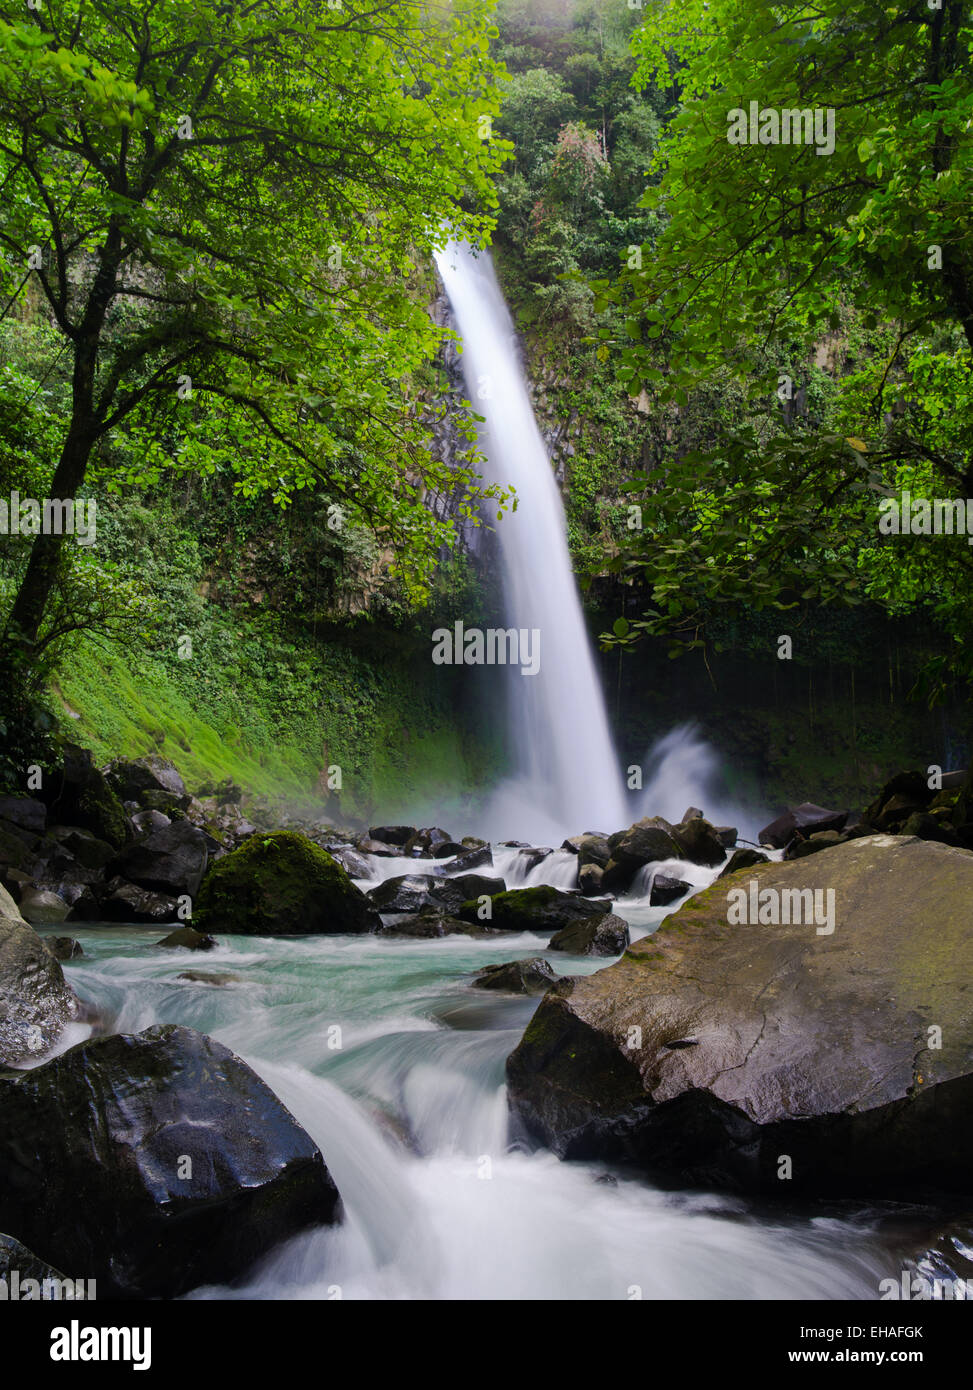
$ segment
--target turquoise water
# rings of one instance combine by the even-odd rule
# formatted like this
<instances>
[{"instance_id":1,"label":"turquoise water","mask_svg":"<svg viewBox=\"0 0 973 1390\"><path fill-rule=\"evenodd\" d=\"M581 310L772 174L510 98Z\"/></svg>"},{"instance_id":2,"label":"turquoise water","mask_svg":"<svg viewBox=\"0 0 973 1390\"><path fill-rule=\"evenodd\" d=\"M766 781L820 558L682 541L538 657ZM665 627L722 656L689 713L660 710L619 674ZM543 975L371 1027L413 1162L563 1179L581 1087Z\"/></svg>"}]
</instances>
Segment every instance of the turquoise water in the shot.
<instances>
[{"instance_id":1,"label":"turquoise water","mask_svg":"<svg viewBox=\"0 0 973 1390\"><path fill-rule=\"evenodd\" d=\"M218 949L206 953L160 950L158 927L74 927L86 957L64 968L76 990L100 1009L112 1031L136 1032L157 1023L178 1023L211 1034L247 1060L264 1077L319 1144L345 1201L345 1224L297 1238L276 1251L237 1288L200 1290L194 1297L566 1299L695 1298L876 1298L879 1281L901 1267L868 1215L769 1218L726 1196L671 1193L598 1164L564 1164L546 1154L509 1151L503 1067L537 1001L471 990L470 973L489 963L544 953L559 973L589 972L607 964L545 951L545 939L530 935L494 940L393 941L369 936L292 939L221 938ZM177 979L184 969L234 973L239 980L223 987ZM634 904L628 914L650 925L662 914Z\"/></svg>"}]
</instances>

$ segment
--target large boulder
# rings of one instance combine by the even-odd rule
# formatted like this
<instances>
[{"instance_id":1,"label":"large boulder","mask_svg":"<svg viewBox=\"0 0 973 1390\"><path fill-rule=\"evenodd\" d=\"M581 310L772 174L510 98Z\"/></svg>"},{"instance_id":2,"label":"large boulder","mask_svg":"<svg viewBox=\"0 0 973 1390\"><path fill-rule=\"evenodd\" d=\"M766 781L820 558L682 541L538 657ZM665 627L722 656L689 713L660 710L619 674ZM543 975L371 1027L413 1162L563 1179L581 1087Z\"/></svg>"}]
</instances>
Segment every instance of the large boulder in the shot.
<instances>
[{"instance_id":1,"label":"large boulder","mask_svg":"<svg viewBox=\"0 0 973 1390\"><path fill-rule=\"evenodd\" d=\"M186 786L178 770L170 760L156 754L132 759L116 759L106 769L107 780L122 800L143 801L145 793L162 792L181 799L188 795Z\"/></svg>"},{"instance_id":2,"label":"large boulder","mask_svg":"<svg viewBox=\"0 0 973 1390\"><path fill-rule=\"evenodd\" d=\"M46 823L47 808L42 801L28 797L0 796L0 820L35 835L43 834Z\"/></svg>"},{"instance_id":3,"label":"large boulder","mask_svg":"<svg viewBox=\"0 0 973 1390\"><path fill-rule=\"evenodd\" d=\"M470 899L502 893L505 885L503 879L474 873L467 873L453 877L425 874L410 874L388 879L369 891L368 897L373 906L381 913L417 913L427 909L437 909L457 915L463 903Z\"/></svg>"},{"instance_id":4,"label":"large boulder","mask_svg":"<svg viewBox=\"0 0 973 1390\"><path fill-rule=\"evenodd\" d=\"M573 923L552 935L549 943L550 949L581 956L619 956L628 945L630 938L627 923L620 917L614 914L606 914Z\"/></svg>"},{"instance_id":5,"label":"large boulder","mask_svg":"<svg viewBox=\"0 0 973 1390\"><path fill-rule=\"evenodd\" d=\"M548 885L539 885L496 893L491 896L491 916L485 920L495 929L549 933L566 927L579 920L585 920L607 914L610 907L608 900L595 900ZM480 903L475 899L463 903L459 915L470 921L479 921Z\"/></svg>"},{"instance_id":6,"label":"large boulder","mask_svg":"<svg viewBox=\"0 0 973 1390\"><path fill-rule=\"evenodd\" d=\"M146 837L130 845L109 864L108 873L143 888L172 897L184 895L196 897L207 865L209 853L205 834L186 820L178 820L153 831Z\"/></svg>"},{"instance_id":7,"label":"large boulder","mask_svg":"<svg viewBox=\"0 0 973 1390\"><path fill-rule=\"evenodd\" d=\"M451 915L439 908L428 907L417 913L397 918L380 928L377 934L384 937L401 938L438 939L453 935L462 935L473 938L484 938L493 937L499 934L480 925L474 925Z\"/></svg>"},{"instance_id":8,"label":"large boulder","mask_svg":"<svg viewBox=\"0 0 973 1390\"><path fill-rule=\"evenodd\" d=\"M193 911L193 925L206 932L271 936L360 933L372 931L380 925L380 918L341 865L305 836L293 831L280 831L267 835L256 835L212 865L200 890Z\"/></svg>"},{"instance_id":9,"label":"large boulder","mask_svg":"<svg viewBox=\"0 0 973 1390\"><path fill-rule=\"evenodd\" d=\"M488 965L478 971L472 983L474 988L524 995L542 995L559 978L544 957L533 957L528 959Z\"/></svg>"},{"instance_id":10,"label":"large boulder","mask_svg":"<svg viewBox=\"0 0 973 1390\"><path fill-rule=\"evenodd\" d=\"M714 883L627 951L620 962L593 975L559 982L545 997L507 1066L512 1109L527 1133L564 1157L616 1159L687 1182L773 1192L917 1193L928 1188L967 1192L973 1149L973 998L967 977L973 956L973 853L918 839L874 836L855 839L796 862L761 864ZM784 891L821 893L812 924L735 925L740 893L767 917L783 918Z\"/></svg>"},{"instance_id":11,"label":"large boulder","mask_svg":"<svg viewBox=\"0 0 973 1390\"><path fill-rule=\"evenodd\" d=\"M612 855L604 869L603 885L607 891L621 891L629 885L638 869L649 863L685 856L676 837L674 827L660 816L641 819L627 830L610 836L607 842Z\"/></svg>"},{"instance_id":12,"label":"large boulder","mask_svg":"<svg viewBox=\"0 0 973 1390\"><path fill-rule=\"evenodd\" d=\"M104 921L127 923L145 923L160 924L175 921L178 914L178 905L174 898L166 894L156 893L128 882L117 876L106 885L101 895L100 916Z\"/></svg>"},{"instance_id":13,"label":"large boulder","mask_svg":"<svg viewBox=\"0 0 973 1390\"><path fill-rule=\"evenodd\" d=\"M104 1036L79 1044L54 1060L17 1078L0 1080L0 1228L12 1230L41 1258L96 1279L99 1297L175 1297L202 1283L232 1281L274 1245L311 1226L333 1222L339 1214L339 1196L318 1148L265 1083L238 1057L216 1041L185 1027L165 1026L136 1035Z\"/></svg>"},{"instance_id":14,"label":"large boulder","mask_svg":"<svg viewBox=\"0 0 973 1390\"><path fill-rule=\"evenodd\" d=\"M19 904L21 914L31 925L50 925L62 922L69 914L70 906L62 897L51 891L38 888L27 888L21 893Z\"/></svg>"},{"instance_id":15,"label":"large boulder","mask_svg":"<svg viewBox=\"0 0 973 1390\"><path fill-rule=\"evenodd\" d=\"M761 844L776 848L785 848L798 833L807 838L814 832L829 830L842 831L849 816L848 811L837 812L809 803L803 803L797 807L787 810L759 832L758 839Z\"/></svg>"},{"instance_id":16,"label":"large boulder","mask_svg":"<svg viewBox=\"0 0 973 1390\"><path fill-rule=\"evenodd\" d=\"M43 941L24 920L9 894L0 886L0 1066L18 1066L41 1055L57 1043L67 1023L80 1018L84 1011L81 1002L65 981L60 965Z\"/></svg>"},{"instance_id":17,"label":"large boulder","mask_svg":"<svg viewBox=\"0 0 973 1390\"><path fill-rule=\"evenodd\" d=\"M90 1292L95 1297L94 1288L85 1278L70 1278L39 1259L19 1241L5 1233L0 1233L0 1278L6 1285L6 1296L12 1301L84 1301Z\"/></svg>"},{"instance_id":18,"label":"large boulder","mask_svg":"<svg viewBox=\"0 0 973 1390\"><path fill-rule=\"evenodd\" d=\"M418 833L415 827L400 825L370 827L368 834L371 839L389 846L403 847L414 836Z\"/></svg>"},{"instance_id":19,"label":"large boulder","mask_svg":"<svg viewBox=\"0 0 973 1390\"><path fill-rule=\"evenodd\" d=\"M673 835L679 845L680 857L696 865L711 867L721 866L726 858L726 848L717 831L702 815L687 818L673 829Z\"/></svg>"},{"instance_id":20,"label":"large boulder","mask_svg":"<svg viewBox=\"0 0 973 1390\"><path fill-rule=\"evenodd\" d=\"M52 822L83 828L118 849L131 838L132 828L119 798L102 773L94 766L90 751L69 743L65 748L61 765L46 778L42 794Z\"/></svg>"}]
</instances>

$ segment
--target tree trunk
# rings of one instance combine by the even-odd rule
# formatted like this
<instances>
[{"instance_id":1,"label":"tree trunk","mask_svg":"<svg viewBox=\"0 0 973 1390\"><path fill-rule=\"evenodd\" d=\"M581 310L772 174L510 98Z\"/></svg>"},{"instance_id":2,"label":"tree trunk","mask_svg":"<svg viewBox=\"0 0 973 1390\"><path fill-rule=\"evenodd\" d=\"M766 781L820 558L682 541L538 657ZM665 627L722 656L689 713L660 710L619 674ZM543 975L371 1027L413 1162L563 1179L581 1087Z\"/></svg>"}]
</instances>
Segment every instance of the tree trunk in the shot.
<instances>
[{"instance_id":1,"label":"tree trunk","mask_svg":"<svg viewBox=\"0 0 973 1390\"><path fill-rule=\"evenodd\" d=\"M35 644L58 571L62 548L66 539L63 534L40 534L35 537L26 570L8 619L8 631L15 641L28 648ZM64 442L60 459L51 484L51 498L63 500L75 498L84 481L95 438L92 429L79 427L73 421Z\"/></svg>"}]
</instances>

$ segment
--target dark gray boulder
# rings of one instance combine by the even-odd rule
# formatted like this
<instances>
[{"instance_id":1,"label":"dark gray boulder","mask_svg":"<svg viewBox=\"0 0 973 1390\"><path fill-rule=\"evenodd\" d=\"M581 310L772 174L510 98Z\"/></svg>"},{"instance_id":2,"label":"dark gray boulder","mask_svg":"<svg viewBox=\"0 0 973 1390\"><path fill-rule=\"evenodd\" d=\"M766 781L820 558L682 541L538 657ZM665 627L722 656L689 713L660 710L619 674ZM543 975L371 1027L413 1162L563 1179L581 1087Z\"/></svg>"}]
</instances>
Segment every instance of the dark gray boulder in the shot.
<instances>
[{"instance_id":1,"label":"dark gray boulder","mask_svg":"<svg viewBox=\"0 0 973 1390\"><path fill-rule=\"evenodd\" d=\"M508 1095L521 1130L563 1157L619 1159L679 1181L778 1194L968 1192L973 1145L973 993L968 984L973 955L973 853L914 838L871 835L829 848L803 861L763 864L702 891L605 971L559 983L545 996L508 1064ZM729 910L741 889L749 900L751 880L771 913L786 893L834 893L833 933L812 924L736 925Z\"/></svg>"},{"instance_id":2,"label":"dark gray boulder","mask_svg":"<svg viewBox=\"0 0 973 1390\"><path fill-rule=\"evenodd\" d=\"M102 890L100 915L103 920L112 922L155 923L159 924L176 921L178 906L174 898L139 887L116 876Z\"/></svg>"},{"instance_id":3,"label":"dark gray boulder","mask_svg":"<svg viewBox=\"0 0 973 1390\"><path fill-rule=\"evenodd\" d=\"M44 937L45 944L59 962L77 959L84 956L83 948L78 940L69 936Z\"/></svg>"},{"instance_id":4,"label":"dark gray boulder","mask_svg":"<svg viewBox=\"0 0 973 1390\"><path fill-rule=\"evenodd\" d=\"M195 897L198 892L207 866L209 854L205 834L186 820L178 820L153 831L146 837L133 843L111 862L107 872L143 888L174 897L185 895Z\"/></svg>"},{"instance_id":5,"label":"dark gray boulder","mask_svg":"<svg viewBox=\"0 0 973 1390\"><path fill-rule=\"evenodd\" d=\"M614 914L606 914L573 923L552 935L549 945L551 949L581 956L618 956L628 946L630 938L627 923L620 917Z\"/></svg>"},{"instance_id":6,"label":"dark gray boulder","mask_svg":"<svg viewBox=\"0 0 973 1390\"><path fill-rule=\"evenodd\" d=\"M847 811L837 812L809 803L802 804L783 813L760 831L757 837L761 844L768 845L772 848L784 848L800 830L805 837L816 831L833 830L842 831L849 815Z\"/></svg>"},{"instance_id":7,"label":"dark gray boulder","mask_svg":"<svg viewBox=\"0 0 973 1390\"><path fill-rule=\"evenodd\" d=\"M474 988L524 995L542 995L559 978L544 957L533 957L529 959L485 966L479 971L472 982Z\"/></svg>"},{"instance_id":8,"label":"dark gray boulder","mask_svg":"<svg viewBox=\"0 0 973 1390\"><path fill-rule=\"evenodd\" d=\"M203 1283L232 1281L277 1243L309 1227L337 1220L340 1198L318 1149L276 1096L242 1060L213 1039L186 1028L166 1026L135 1035L104 1036L84 1042L41 1067L0 1082L0 1228L12 1229L40 1258L97 1280L99 1297L173 1298Z\"/></svg>"},{"instance_id":9,"label":"dark gray boulder","mask_svg":"<svg viewBox=\"0 0 973 1390\"><path fill-rule=\"evenodd\" d=\"M0 1233L0 1277L6 1285L7 1292L4 1296L17 1301L84 1301L90 1292L95 1297L95 1292L86 1279L68 1278L58 1270L40 1260L19 1241L4 1233Z\"/></svg>"},{"instance_id":10,"label":"dark gray boulder","mask_svg":"<svg viewBox=\"0 0 973 1390\"><path fill-rule=\"evenodd\" d=\"M90 751L77 745L66 744L60 765L46 778L42 795L52 822L86 829L118 849L130 839L134 831L119 798L100 770L94 766Z\"/></svg>"},{"instance_id":11,"label":"dark gray boulder","mask_svg":"<svg viewBox=\"0 0 973 1390\"><path fill-rule=\"evenodd\" d=\"M611 858L605 867L603 882L606 890L615 892L627 888L637 871L646 864L684 856L672 825L660 817L648 817L637 822L627 830L610 836L607 842L611 852Z\"/></svg>"},{"instance_id":12,"label":"dark gray boulder","mask_svg":"<svg viewBox=\"0 0 973 1390\"><path fill-rule=\"evenodd\" d=\"M452 877L428 874L410 874L388 879L368 892L369 902L381 913L417 913L427 908L439 909L456 915L465 901L482 896L490 896L504 891L503 879L472 873Z\"/></svg>"},{"instance_id":13,"label":"dark gray boulder","mask_svg":"<svg viewBox=\"0 0 973 1390\"><path fill-rule=\"evenodd\" d=\"M170 760L157 755L147 755L133 759L116 759L106 769L106 778L118 796L123 800L133 800L148 804L144 799L144 793L162 792L181 799L187 797L187 788L178 770Z\"/></svg>"},{"instance_id":14,"label":"dark gray boulder","mask_svg":"<svg viewBox=\"0 0 973 1390\"><path fill-rule=\"evenodd\" d=\"M768 862L768 856L760 851L747 847L740 847L734 851L729 860L717 877L722 878L744 869L755 865Z\"/></svg>"},{"instance_id":15,"label":"dark gray boulder","mask_svg":"<svg viewBox=\"0 0 973 1390\"><path fill-rule=\"evenodd\" d=\"M472 924L453 916L439 908L428 907L417 913L398 918L382 926L376 935L395 938L437 939L453 935L462 935L477 939L497 936L497 932L478 924Z\"/></svg>"},{"instance_id":16,"label":"dark gray boulder","mask_svg":"<svg viewBox=\"0 0 973 1390\"><path fill-rule=\"evenodd\" d=\"M198 931L191 926L181 926L156 943L157 946L168 949L182 949L208 951L216 948L218 944L214 938Z\"/></svg>"},{"instance_id":17,"label":"dark gray boulder","mask_svg":"<svg viewBox=\"0 0 973 1390\"><path fill-rule=\"evenodd\" d=\"M466 901L458 914L468 921L485 920L495 929L547 933L561 929L576 921L606 915L610 908L609 900L595 900L548 885L539 885L531 887L509 890L491 895L491 916L484 919L479 918L480 905L478 901Z\"/></svg>"},{"instance_id":18,"label":"dark gray boulder","mask_svg":"<svg viewBox=\"0 0 973 1390\"><path fill-rule=\"evenodd\" d=\"M417 832L414 826L396 825L391 826L376 826L369 829L369 837L376 841L392 846L403 847Z\"/></svg>"},{"instance_id":19,"label":"dark gray boulder","mask_svg":"<svg viewBox=\"0 0 973 1390\"><path fill-rule=\"evenodd\" d=\"M689 818L673 829L673 834L679 846L681 858L699 866L714 867L722 865L726 857L726 848L712 825L700 815Z\"/></svg>"},{"instance_id":20,"label":"dark gray boulder","mask_svg":"<svg viewBox=\"0 0 973 1390\"><path fill-rule=\"evenodd\" d=\"M667 906L691 890L692 885L682 880L657 872L653 877L650 892L650 906Z\"/></svg>"},{"instance_id":21,"label":"dark gray boulder","mask_svg":"<svg viewBox=\"0 0 973 1390\"><path fill-rule=\"evenodd\" d=\"M0 796L0 820L36 835L43 835L46 824L47 809L42 801L28 797Z\"/></svg>"}]
</instances>

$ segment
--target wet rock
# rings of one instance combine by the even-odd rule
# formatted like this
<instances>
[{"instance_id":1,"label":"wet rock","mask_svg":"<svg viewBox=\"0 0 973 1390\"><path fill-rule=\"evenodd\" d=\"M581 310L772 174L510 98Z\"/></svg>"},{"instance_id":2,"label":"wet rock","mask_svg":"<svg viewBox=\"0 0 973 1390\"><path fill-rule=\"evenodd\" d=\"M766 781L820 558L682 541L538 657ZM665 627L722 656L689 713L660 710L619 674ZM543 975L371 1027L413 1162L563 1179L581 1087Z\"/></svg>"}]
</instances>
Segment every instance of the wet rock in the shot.
<instances>
[{"instance_id":1,"label":"wet rock","mask_svg":"<svg viewBox=\"0 0 973 1390\"><path fill-rule=\"evenodd\" d=\"M736 845L738 837L738 831L735 827L727 826L714 826L714 831L721 844L727 849L731 849Z\"/></svg>"},{"instance_id":2,"label":"wet rock","mask_svg":"<svg viewBox=\"0 0 973 1390\"><path fill-rule=\"evenodd\" d=\"M369 879L372 875L372 867L364 855L349 847L344 846L327 850L331 855L345 870L351 878Z\"/></svg>"},{"instance_id":3,"label":"wet rock","mask_svg":"<svg viewBox=\"0 0 973 1390\"><path fill-rule=\"evenodd\" d=\"M185 820L179 820L151 832L145 839L136 841L115 858L108 867L108 872L140 887L173 897L184 895L196 897L208 862L209 853L203 832Z\"/></svg>"},{"instance_id":4,"label":"wet rock","mask_svg":"<svg viewBox=\"0 0 973 1390\"><path fill-rule=\"evenodd\" d=\"M152 809L137 812L132 815L132 823L138 833L148 835L154 831L168 826L171 822L170 818L162 812Z\"/></svg>"},{"instance_id":5,"label":"wet rock","mask_svg":"<svg viewBox=\"0 0 973 1390\"><path fill-rule=\"evenodd\" d=\"M31 925L48 925L60 923L69 915L69 906L59 895L53 892L36 888L28 888L21 892L19 905L21 914Z\"/></svg>"},{"instance_id":6,"label":"wet rock","mask_svg":"<svg viewBox=\"0 0 973 1390\"><path fill-rule=\"evenodd\" d=\"M62 962L80 958L84 956L84 952L79 940L69 936L44 937L46 945L58 961Z\"/></svg>"},{"instance_id":7,"label":"wet rock","mask_svg":"<svg viewBox=\"0 0 973 1390\"><path fill-rule=\"evenodd\" d=\"M26 844L14 831L3 824L0 824L0 867L7 871L12 869L24 873L28 873L35 859Z\"/></svg>"},{"instance_id":8,"label":"wet rock","mask_svg":"<svg viewBox=\"0 0 973 1390\"><path fill-rule=\"evenodd\" d=\"M181 799L187 797L187 788L178 770L170 760L157 755L149 755L134 759L116 759L106 769L107 780L121 800L134 800L147 804L143 799L145 793L161 792Z\"/></svg>"},{"instance_id":9,"label":"wet rock","mask_svg":"<svg viewBox=\"0 0 973 1390\"><path fill-rule=\"evenodd\" d=\"M379 857L401 857L404 852L402 847L374 840L369 836L360 836L356 842L356 848L360 853L373 855Z\"/></svg>"},{"instance_id":10,"label":"wet rock","mask_svg":"<svg viewBox=\"0 0 973 1390\"><path fill-rule=\"evenodd\" d=\"M65 981L61 967L41 938L26 922L6 890L0 887L0 1066L17 1066L44 1053L57 1043L67 1023L79 1019L83 1013L81 1001Z\"/></svg>"},{"instance_id":11,"label":"wet rock","mask_svg":"<svg viewBox=\"0 0 973 1390\"><path fill-rule=\"evenodd\" d=\"M487 844L479 846L463 848L462 853L459 853L450 868L450 872L468 872L481 867L493 867L494 862L491 847Z\"/></svg>"},{"instance_id":12,"label":"wet rock","mask_svg":"<svg viewBox=\"0 0 973 1390\"><path fill-rule=\"evenodd\" d=\"M607 842L611 852L611 858L605 867L603 883L607 891L620 891L628 887L639 868L648 863L684 857L682 849L675 836L673 826L662 818L650 817L639 821L626 831L610 836Z\"/></svg>"},{"instance_id":13,"label":"wet rock","mask_svg":"<svg viewBox=\"0 0 973 1390\"><path fill-rule=\"evenodd\" d=\"M722 878L743 869L752 867L757 864L769 862L766 854L749 847L737 848L717 877Z\"/></svg>"},{"instance_id":14,"label":"wet rock","mask_svg":"<svg viewBox=\"0 0 973 1390\"><path fill-rule=\"evenodd\" d=\"M171 897L139 887L116 876L107 884L101 900L101 915L103 920L111 922L150 923L160 924L177 920L178 903Z\"/></svg>"},{"instance_id":15,"label":"wet rock","mask_svg":"<svg viewBox=\"0 0 973 1390\"><path fill-rule=\"evenodd\" d=\"M0 820L38 836L45 832L47 809L42 801L27 797L0 796Z\"/></svg>"},{"instance_id":16,"label":"wet rock","mask_svg":"<svg viewBox=\"0 0 973 1390\"><path fill-rule=\"evenodd\" d=\"M126 844L133 832L127 815L118 797L103 775L93 764L90 751L69 743L65 747L61 765L46 779L43 796L51 820L57 823L80 827L90 831L99 839L107 842L117 849Z\"/></svg>"},{"instance_id":17,"label":"wet rock","mask_svg":"<svg viewBox=\"0 0 973 1390\"><path fill-rule=\"evenodd\" d=\"M607 970L559 983L545 996L508 1064L509 1093L520 1127L563 1157L618 1159L684 1183L781 1193L780 1155L792 1159L787 1193L908 1193L968 1190L973 1134L973 1065L970 1054L971 1003L967 971L956 966L973 958L973 853L932 842L893 836L865 836L795 863L766 863L748 871L758 891L834 892L834 934L806 925L732 925L728 919L729 884L719 881L693 898Z\"/></svg>"},{"instance_id":18,"label":"wet rock","mask_svg":"<svg viewBox=\"0 0 973 1390\"><path fill-rule=\"evenodd\" d=\"M461 844L468 849L481 849L490 847L489 841L483 840L478 837L472 836L462 837Z\"/></svg>"},{"instance_id":19,"label":"wet rock","mask_svg":"<svg viewBox=\"0 0 973 1390\"><path fill-rule=\"evenodd\" d=\"M607 914L598 917L576 922L552 935L549 945L551 950L557 950L580 956L617 956L628 946L630 938L627 923L615 914Z\"/></svg>"},{"instance_id":20,"label":"wet rock","mask_svg":"<svg viewBox=\"0 0 973 1390\"><path fill-rule=\"evenodd\" d=\"M201 1284L231 1282L278 1243L312 1226L334 1222L339 1214L339 1196L318 1148L264 1082L239 1058L216 1041L187 1028L167 1026L132 1035L103 1036L88 1041L15 1080L0 1080L0 1227L14 1230L39 1256L96 1279L99 1297L173 1298Z\"/></svg>"},{"instance_id":21,"label":"wet rock","mask_svg":"<svg viewBox=\"0 0 973 1390\"><path fill-rule=\"evenodd\" d=\"M368 834L373 840L385 843L386 845L401 847L405 846L408 841L418 833L415 827L400 825L370 827Z\"/></svg>"},{"instance_id":22,"label":"wet rock","mask_svg":"<svg viewBox=\"0 0 973 1390\"><path fill-rule=\"evenodd\" d=\"M603 884L604 870L596 864L591 863L580 866L578 876L578 886L582 894L586 896L595 896L603 892Z\"/></svg>"},{"instance_id":23,"label":"wet rock","mask_svg":"<svg viewBox=\"0 0 973 1390\"><path fill-rule=\"evenodd\" d=\"M404 844L403 853L412 854L418 851L434 851L440 846L450 843L454 843L453 837L447 832L437 827L430 827L415 831Z\"/></svg>"},{"instance_id":24,"label":"wet rock","mask_svg":"<svg viewBox=\"0 0 973 1390\"><path fill-rule=\"evenodd\" d=\"M691 820L704 818L704 812L698 808L689 806L681 819L681 823L685 823Z\"/></svg>"},{"instance_id":25,"label":"wet rock","mask_svg":"<svg viewBox=\"0 0 973 1390\"><path fill-rule=\"evenodd\" d=\"M524 995L541 995L559 978L544 957L533 957L528 959L486 966L478 972L472 983L474 988Z\"/></svg>"},{"instance_id":26,"label":"wet rock","mask_svg":"<svg viewBox=\"0 0 973 1390\"><path fill-rule=\"evenodd\" d=\"M913 836L926 840L931 840L954 846L958 846L963 842L954 830L933 815L922 811L914 811L902 824L900 833L907 836Z\"/></svg>"},{"instance_id":27,"label":"wet rock","mask_svg":"<svg viewBox=\"0 0 973 1390\"><path fill-rule=\"evenodd\" d=\"M375 930L381 921L368 900L335 858L304 836L292 831L253 836L210 867L194 905L193 919L198 928L207 932L272 936L359 933Z\"/></svg>"},{"instance_id":28,"label":"wet rock","mask_svg":"<svg viewBox=\"0 0 973 1390\"><path fill-rule=\"evenodd\" d=\"M784 860L800 859L836 844L843 842L844 837L836 830L816 832L806 839L802 837L792 840L784 854Z\"/></svg>"},{"instance_id":29,"label":"wet rock","mask_svg":"<svg viewBox=\"0 0 973 1390\"><path fill-rule=\"evenodd\" d=\"M682 880L657 872L653 877L650 892L650 906L664 906L668 905L691 890L692 885Z\"/></svg>"},{"instance_id":30,"label":"wet rock","mask_svg":"<svg viewBox=\"0 0 973 1390\"><path fill-rule=\"evenodd\" d=\"M709 867L715 867L723 864L726 858L726 849L712 825L701 816L694 816L673 828L673 834L680 848L680 857L694 864Z\"/></svg>"},{"instance_id":31,"label":"wet rock","mask_svg":"<svg viewBox=\"0 0 973 1390\"><path fill-rule=\"evenodd\" d=\"M82 1279L68 1278L51 1266L40 1260L19 1241L6 1234L0 1233L0 1278L5 1282L10 1300L24 1301L84 1301L88 1293L88 1281ZM34 1281L34 1285L27 1285L29 1280Z\"/></svg>"},{"instance_id":32,"label":"wet rock","mask_svg":"<svg viewBox=\"0 0 973 1390\"><path fill-rule=\"evenodd\" d=\"M214 938L188 926L183 926L176 929L163 939L154 944L160 947L168 949L182 949L207 951L215 948L218 944Z\"/></svg>"},{"instance_id":33,"label":"wet rock","mask_svg":"<svg viewBox=\"0 0 973 1390\"><path fill-rule=\"evenodd\" d=\"M607 866L611 858L611 850L606 837L586 833L578 842L579 865L583 866L591 864L603 869Z\"/></svg>"},{"instance_id":34,"label":"wet rock","mask_svg":"<svg viewBox=\"0 0 973 1390\"><path fill-rule=\"evenodd\" d=\"M833 829L841 832L848 818L848 812L835 812L810 803L803 803L797 807L786 811L758 833L760 843L775 848L784 848L799 830L810 836L812 832Z\"/></svg>"},{"instance_id":35,"label":"wet rock","mask_svg":"<svg viewBox=\"0 0 973 1390\"><path fill-rule=\"evenodd\" d=\"M50 836L77 861L86 868L101 871L116 854L116 849L106 841L101 840L89 831L79 827L67 826L57 826L52 828Z\"/></svg>"},{"instance_id":36,"label":"wet rock","mask_svg":"<svg viewBox=\"0 0 973 1390\"><path fill-rule=\"evenodd\" d=\"M460 915L459 910L466 900L501 893L505 887L502 879L471 873L452 877L424 874L410 874L388 879L368 892L369 902L381 913L417 913L426 908L434 908Z\"/></svg>"},{"instance_id":37,"label":"wet rock","mask_svg":"<svg viewBox=\"0 0 973 1390\"><path fill-rule=\"evenodd\" d=\"M540 885L491 894L491 917L485 920L494 928L511 931L527 931L546 933L561 929L579 920L602 916L609 912L610 905L607 900L595 900L561 890L549 885ZM463 904L460 914L465 920L478 921L479 902L469 901Z\"/></svg>"},{"instance_id":38,"label":"wet rock","mask_svg":"<svg viewBox=\"0 0 973 1390\"><path fill-rule=\"evenodd\" d=\"M527 873L538 864L547 859L554 851L549 847L532 847L520 851L518 857L522 862Z\"/></svg>"},{"instance_id":39,"label":"wet rock","mask_svg":"<svg viewBox=\"0 0 973 1390\"><path fill-rule=\"evenodd\" d=\"M424 939L436 939L452 935L462 935L477 939L495 936L497 933L479 924L472 924L455 917L441 909L427 907L421 912L404 916L382 926L376 934L387 937L404 937Z\"/></svg>"},{"instance_id":40,"label":"wet rock","mask_svg":"<svg viewBox=\"0 0 973 1390\"><path fill-rule=\"evenodd\" d=\"M177 978L184 981L204 984L215 987L224 987L232 983L242 982L243 977L231 972L221 972L198 970L188 970L179 974Z\"/></svg>"}]
</instances>

